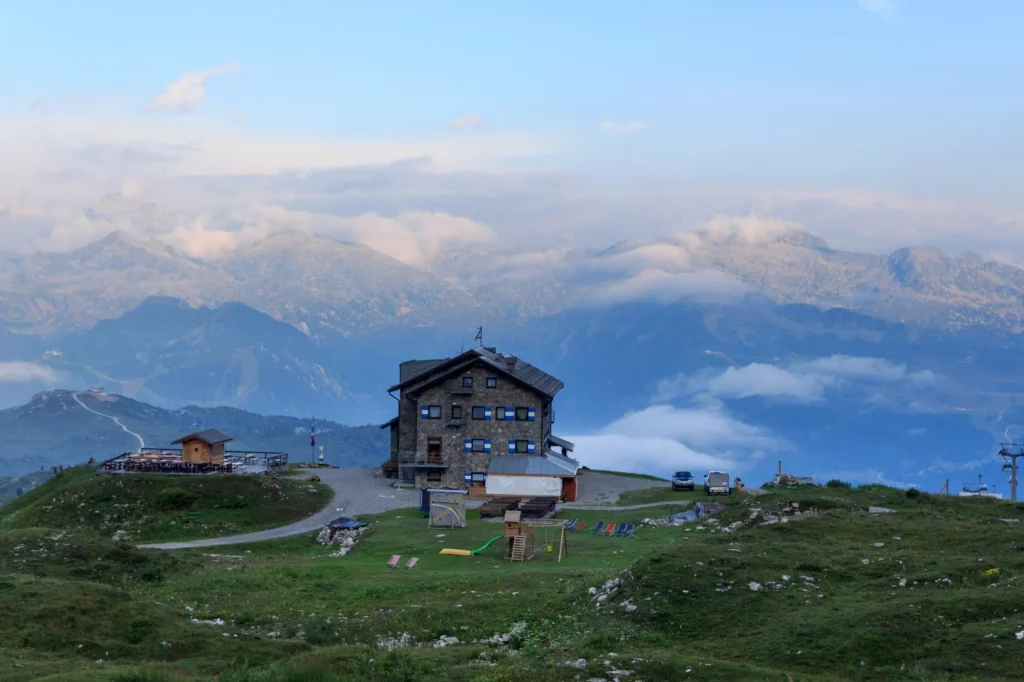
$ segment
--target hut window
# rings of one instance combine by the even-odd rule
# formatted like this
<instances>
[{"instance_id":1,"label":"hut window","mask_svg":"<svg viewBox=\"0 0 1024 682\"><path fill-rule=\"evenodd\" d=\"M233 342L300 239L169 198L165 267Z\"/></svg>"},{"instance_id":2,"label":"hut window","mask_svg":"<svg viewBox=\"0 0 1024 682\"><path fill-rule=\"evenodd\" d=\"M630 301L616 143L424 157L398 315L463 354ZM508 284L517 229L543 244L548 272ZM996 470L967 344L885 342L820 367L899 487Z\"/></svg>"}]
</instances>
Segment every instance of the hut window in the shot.
<instances>
[{"instance_id":1,"label":"hut window","mask_svg":"<svg viewBox=\"0 0 1024 682\"><path fill-rule=\"evenodd\" d=\"M431 471L427 473L427 482L433 484L441 484L441 471Z\"/></svg>"},{"instance_id":2,"label":"hut window","mask_svg":"<svg viewBox=\"0 0 1024 682\"><path fill-rule=\"evenodd\" d=\"M456 420L462 420L462 407L458 405L453 405L451 408L451 419Z\"/></svg>"},{"instance_id":3,"label":"hut window","mask_svg":"<svg viewBox=\"0 0 1024 682\"><path fill-rule=\"evenodd\" d=\"M529 418L529 408L525 407L517 407L515 410L515 415L516 421L527 421Z\"/></svg>"},{"instance_id":4,"label":"hut window","mask_svg":"<svg viewBox=\"0 0 1024 682\"><path fill-rule=\"evenodd\" d=\"M428 407L428 419L440 419L442 415L442 409L440 405L432 405Z\"/></svg>"},{"instance_id":5,"label":"hut window","mask_svg":"<svg viewBox=\"0 0 1024 682\"><path fill-rule=\"evenodd\" d=\"M515 449L516 453L526 453L530 450L528 449L529 441L527 440L515 440Z\"/></svg>"},{"instance_id":6,"label":"hut window","mask_svg":"<svg viewBox=\"0 0 1024 682\"><path fill-rule=\"evenodd\" d=\"M486 387L489 388L497 388L497 379L493 377L488 377L486 380Z\"/></svg>"},{"instance_id":7,"label":"hut window","mask_svg":"<svg viewBox=\"0 0 1024 682\"><path fill-rule=\"evenodd\" d=\"M466 388L472 388L473 386L473 378L469 376L465 377L463 377L463 387Z\"/></svg>"}]
</instances>

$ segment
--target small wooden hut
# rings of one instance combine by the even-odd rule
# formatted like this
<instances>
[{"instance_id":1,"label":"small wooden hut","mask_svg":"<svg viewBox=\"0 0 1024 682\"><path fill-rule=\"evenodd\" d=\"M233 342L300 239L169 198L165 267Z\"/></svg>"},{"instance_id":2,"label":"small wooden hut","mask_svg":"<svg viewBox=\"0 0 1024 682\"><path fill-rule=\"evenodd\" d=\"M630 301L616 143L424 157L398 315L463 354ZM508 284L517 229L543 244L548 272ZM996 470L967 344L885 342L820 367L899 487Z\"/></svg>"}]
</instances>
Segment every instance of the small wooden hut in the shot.
<instances>
[{"instance_id":1,"label":"small wooden hut","mask_svg":"<svg viewBox=\"0 0 1024 682\"><path fill-rule=\"evenodd\" d=\"M188 463L224 463L225 443L234 440L229 435L215 429L209 429L199 432L190 434L174 441L173 444L180 444L182 448L182 461Z\"/></svg>"}]
</instances>

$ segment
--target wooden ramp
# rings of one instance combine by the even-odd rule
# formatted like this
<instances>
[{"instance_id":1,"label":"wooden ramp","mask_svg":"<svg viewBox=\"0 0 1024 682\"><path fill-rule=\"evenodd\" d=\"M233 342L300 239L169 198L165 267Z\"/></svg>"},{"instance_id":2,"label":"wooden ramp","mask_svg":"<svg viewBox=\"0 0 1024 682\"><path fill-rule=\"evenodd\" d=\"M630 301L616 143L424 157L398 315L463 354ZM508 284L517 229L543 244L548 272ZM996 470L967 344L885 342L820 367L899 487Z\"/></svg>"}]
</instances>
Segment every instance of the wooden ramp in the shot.
<instances>
[{"instance_id":1,"label":"wooden ramp","mask_svg":"<svg viewBox=\"0 0 1024 682\"><path fill-rule=\"evenodd\" d=\"M512 550L510 560L524 562L527 544L525 536L516 536L513 540Z\"/></svg>"}]
</instances>

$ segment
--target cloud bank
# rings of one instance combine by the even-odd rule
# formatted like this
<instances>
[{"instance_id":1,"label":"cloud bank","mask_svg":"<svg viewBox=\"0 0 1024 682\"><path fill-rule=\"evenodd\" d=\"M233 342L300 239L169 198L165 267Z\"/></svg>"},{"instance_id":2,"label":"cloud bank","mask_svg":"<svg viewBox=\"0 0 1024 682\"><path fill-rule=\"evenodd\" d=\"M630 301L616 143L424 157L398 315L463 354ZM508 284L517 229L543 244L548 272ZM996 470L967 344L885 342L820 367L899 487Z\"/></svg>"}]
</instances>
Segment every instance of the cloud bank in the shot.
<instances>
[{"instance_id":1,"label":"cloud bank","mask_svg":"<svg viewBox=\"0 0 1024 682\"><path fill-rule=\"evenodd\" d=\"M49 384L55 384L59 382L60 378L57 372L44 365L28 362L0 362L0 382L25 383L37 381Z\"/></svg>"},{"instance_id":2,"label":"cloud bank","mask_svg":"<svg viewBox=\"0 0 1024 682\"><path fill-rule=\"evenodd\" d=\"M164 111L191 112L204 99L206 92L206 82L210 77L227 74L240 69L240 64L229 64L208 69L183 73L178 80L165 85L163 93L154 98L150 104L150 111Z\"/></svg>"}]
</instances>

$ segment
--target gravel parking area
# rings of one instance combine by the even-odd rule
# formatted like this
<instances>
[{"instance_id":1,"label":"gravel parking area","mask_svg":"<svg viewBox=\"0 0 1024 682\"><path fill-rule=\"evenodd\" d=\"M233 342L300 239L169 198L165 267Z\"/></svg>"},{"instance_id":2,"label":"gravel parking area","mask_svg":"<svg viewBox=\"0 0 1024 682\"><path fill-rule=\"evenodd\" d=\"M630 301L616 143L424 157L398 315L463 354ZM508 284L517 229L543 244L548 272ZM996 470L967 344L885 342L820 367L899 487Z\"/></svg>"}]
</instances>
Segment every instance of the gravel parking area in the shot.
<instances>
[{"instance_id":1,"label":"gravel parking area","mask_svg":"<svg viewBox=\"0 0 1024 682\"><path fill-rule=\"evenodd\" d=\"M627 491L670 486L669 482L644 479L600 473L585 471L578 475L578 497L574 503L563 505L566 509L576 506L592 506L615 505L620 494Z\"/></svg>"}]
</instances>

